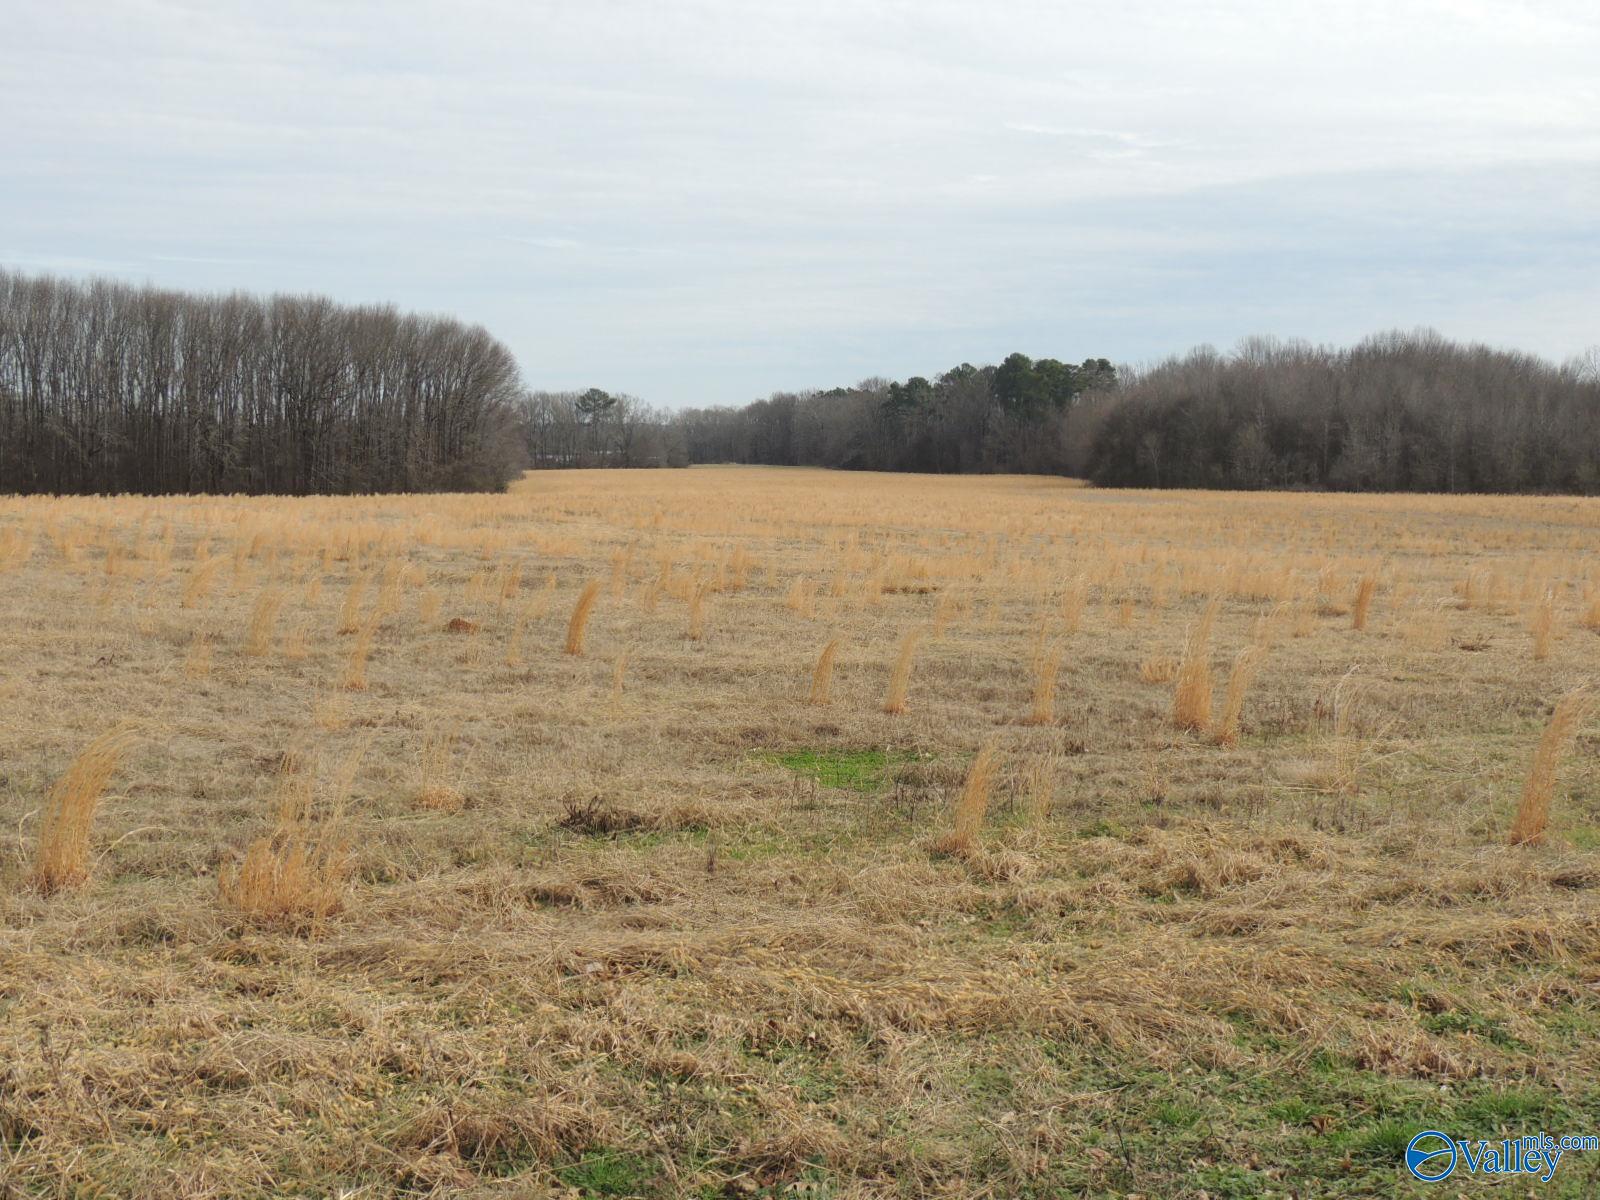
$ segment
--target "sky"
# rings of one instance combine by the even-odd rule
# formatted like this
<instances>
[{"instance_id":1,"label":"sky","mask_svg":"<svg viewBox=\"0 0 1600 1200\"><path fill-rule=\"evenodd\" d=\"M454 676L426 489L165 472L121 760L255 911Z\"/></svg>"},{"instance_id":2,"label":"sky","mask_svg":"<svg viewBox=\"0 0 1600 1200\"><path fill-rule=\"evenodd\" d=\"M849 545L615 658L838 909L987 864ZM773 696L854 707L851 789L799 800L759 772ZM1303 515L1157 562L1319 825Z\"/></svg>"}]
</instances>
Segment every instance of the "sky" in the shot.
<instances>
[{"instance_id":1,"label":"sky","mask_svg":"<svg viewBox=\"0 0 1600 1200\"><path fill-rule=\"evenodd\" d=\"M313 293L451 315L485 326L516 353L529 387L626 391L663 406L743 403L771 392L927 373L1011 353L1136 363L1262 333L1342 345L1383 329L1418 327L1565 360L1600 342L1600 3L1492 0L1132 0L1032 3L1015 0L580 0L87 2L0 0L0 267L77 277L104 276L189 290Z\"/></svg>"}]
</instances>

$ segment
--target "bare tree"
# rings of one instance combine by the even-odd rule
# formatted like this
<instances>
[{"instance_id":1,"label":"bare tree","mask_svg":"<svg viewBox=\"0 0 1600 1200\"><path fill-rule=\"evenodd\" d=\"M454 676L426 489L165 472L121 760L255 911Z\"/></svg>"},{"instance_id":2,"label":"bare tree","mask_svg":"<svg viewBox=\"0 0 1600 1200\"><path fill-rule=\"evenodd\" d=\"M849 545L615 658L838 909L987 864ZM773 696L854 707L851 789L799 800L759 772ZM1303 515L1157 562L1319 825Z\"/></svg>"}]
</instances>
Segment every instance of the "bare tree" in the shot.
<instances>
[{"instance_id":1,"label":"bare tree","mask_svg":"<svg viewBox=\"0 0 1600 1200\"><path fill-rule=\"evenodd\" d=\"M506 417L519 391L517 365L508 350L483 330L446 319L405 316L388 307L343 308L322 297L198 297L101 281L84 284L0 272L0 491L63 493L110 492L371 492L504 488L513 468Z\"/></svg>"}]
</instances>

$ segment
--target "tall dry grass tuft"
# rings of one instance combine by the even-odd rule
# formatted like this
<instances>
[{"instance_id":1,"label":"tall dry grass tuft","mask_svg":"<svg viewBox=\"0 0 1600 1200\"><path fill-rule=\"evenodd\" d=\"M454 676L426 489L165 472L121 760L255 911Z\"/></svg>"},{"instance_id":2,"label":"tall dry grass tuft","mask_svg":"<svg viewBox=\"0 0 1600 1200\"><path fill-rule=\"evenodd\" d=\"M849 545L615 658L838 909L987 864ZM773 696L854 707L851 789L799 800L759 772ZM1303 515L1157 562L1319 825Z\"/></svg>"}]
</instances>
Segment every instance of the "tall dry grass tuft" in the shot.
<instances>
[{"instance_id":1,"label":"tall dry grass tuft","mask_svg":"<svg viewBox=\"0 0 1600 1200\"><path fill-rule=\"evenodd\" d=\"M189 575L181 601L181 607L187 609L196 607L206 598L213 586L223 563L220 559L210 559L199 562Z\"/></svg>"},{"instance_id":2,"label":"tall dry grass tuft","mask_svg":"<svg viewBox=\"0 0 1600 1200\"><path fill-rule=\"evenodd\" d=\"M1585 628L1600 633L1600 590L1596 590L1588 600L1580 619L1581 623Z\"/></svg>"},{"instance_id":3,"label":"tall dry grass tuft","mask_svg":"<svg viewBox=\"0 0 1600 1200\"><path fill-rule=\"evenodd\" d=\"M1359 578L1352 606L1352 628L1358 632L1366 629L1371 606L1376 587L1376 578L1369 573Z\"/></svg>"},{"instance_id":4,"label":"tall dry grass tuft","mask_svg":"<svg viewBox=\"0 0 1600 1200\"><path fill-rule=\"evenodd\" d=\"M236 869L219 871L219 896L224 903L256 921L304 928L340 911L344 906L352 861L344 825L343 799L364 747L355 751L345 765L331 811L318 820L312 812L315 782L314 769L299 753L284 754L275 801L275 829L251 844Z\"/></svg>"},{"instance_id":5,"label":"tall dry grass tuft","mask_svg":"<svg viewBox=\"0 0 1600 1200\"><path fill-rule=\"evenodd\" d=\"M507 641L504 660L507 667L516 668L522 666L524 661L523 653L525 630L531 618L532 600L531 598L520 606Z\"/></svg>"},{"instance_id":6,"label":"tall dry grass tuft","mask_svg":"<svg viewBox=\"0 0 1600 1200\"><path fill-rule=\"evenodd\" d=\"M1177 674L1177 662L1169 656L1153 653L1140 660L1139 674L1142 681L1152 684L1170 683Z\"/></svg>"},{"instance_id":7,"label":"tall dry grass tuft","mask_svg":"<svg viewBox=\"0 0 1600 1200\"><path fill-rule=\"evenodd\" d=\"M374 616L360 625L355 639L348 654L340 685L347 691L365 691L368 686L366 669L378 623Z\"/></svg>"},{"instance_id":8,"label":"tall dry grass tuft","mask_svg":"<svg viewBox=\"0 0 1600 1200\"><path fill-rule=\"evenodd\" d=\"M248 625L243 653L249 657L263 657L270 653L274 629L285 600L282 589L273 588L263 593L255 605Z\"/></svg>"},{"instance_id":9,"label":"tall dry grass tuft","mask_svg":"<svg viewBox=\"0 0 1600 1200\"><path fill-rule=\"evenodd\" d=\"M362 630L361 607L368 581L365 574L357 573L352 579L342 603L336 632L341 635L357 634Z\"/></svg>"},{"instance_id":10,"label":"tall dry grass tuft","mask_svg":"<svg viewBox=\"0 0 1600 1200\"><path fill-rule=\"evenodd\" d=\"M1080 575L1069 584L1062 595L1060 611L1065 631L1070 634L1077 633L1080 628L1088 597L1088 580Z\"/></svg>"},{"instance_id":11,"label":"tall dry grass tuft","mask_svg":"<svg viewBox=\"0 0 1600 1200\"><path fill-rule=\"evenodd\" d=\"M620 711L625 688L625 675L630 654L625 650L617 655L613 668L610 701L613 712Z\"/></svg>"},{"instance_id":12,"label":"tall dry grass tuft","mask_svg":"<svg viewBox=\"0 0 1600 1200\"><path fill-rule=\"evenodd\" d=\"M991 741L978 752L969 769L961 792L954 805L952 828L933 843L932 849L937 853L963 856L971 854L977 847L977 839L989 805L989 799L996 771L997 754L995 744Z\"/></svg>"},{"instance_id":13,"label":"tall dry grass tuft","mask_svg":"<svg viewBox=\"0 0 1600 1200\"><path fill-rule=\"evenodd\" d=\"M1053 752L1036 758L1029 768L1026 778L1026 802L1028 819L1035 828L1043 826L1049 819L1053 812L1055 783L1059 770L1059 755Z\"/></svg>"},{"instance_id":14,"label":"tall dry grass tuft","mask_svg":"<svg viewBox=\"0 0 1600 1200\"><path fill-rule=\"evenodd\" d=\"M1566 694L1558 703L1537 747L1508 836L1508 842L1513 845L1537 843L1542 840L1547 826L1561 759L1589 711L1591 696L1585 688L1580 687Z\"/></svg>"},{"instance_id":15,"label":"tall dry grass tuft","mask_svg":"<svg viewBox=\"0 0 1600 1200\"><path fill-rule=\"evenodd\" d=\"M43 814L32 880L34 886L45 895L81 885L89 875L89 846L95 814L107 784L135 737L132 730L124 726L101 735L81 751L50 791Z\"/></svg>"},{"instance_id":16,"label":"tall dry grass tuft","mask_svg":"<svg viewBox=\"0 0 1600 1200\"><path fill-rule=\"evenodd\" d=\"M380 578L380 584L374 610L380 620L385 620L400 610L402 589L405 583L406 568L404 562L398 558L391 558L383 567Z\"/></svg>"},{"instance_id":17,"label":"tall dry grass tuft","mask_svg":"<svg viewBox=\"0 0 1600 1200\"><path fill-rule=\"evenodd\" d=\"M705 608L706 600L712 585L708 582L700 584L694 591L689 602L687 637L693 641L702 641L705 635Z\"/></svg>"},{"instance_id":18,"label":"tall dry grass tuft","mask_svg":"<svg viewBox=\"0 0 1600 1200\"><path fill-rule=\"evenodd\" d=\"M1532 637L1532 656L1535 661L1545 661L1549 657L1555 622L1555 599L1553 589L1546 588L1542 593L1534 607L1529 626Z\"/></svg>"},{"instance_id":19,"label":"tall dry grass tuft","mask_svg":"<svg viewBox=\"0 0 1600 1200\"><path fill-rule=\"evenodd\" d=\"M1182 659L1177 670L1171 719L1177 728L1204 731L1210 724L1212 705L1212 680L1209 656L1209 643L1219 606L1218 600L1212 599L1190 630Z\"/></svg>"},{"instance_id":20,"label":"tall dry grass tuft","mask_svg":"<svg viewBox=\"0 0 1600 1200\"><path fill-rule=\"evenodd\" d=\"M1366 683L1355 676L1352 667L1334 688L1327 710L1331 713L1330 749L1329 764L1322 780L1322 790L1332 794L1352 796L1359 794L1363 769L1383 730L1363 732L1355 719L1366 695Z\"/></svg>"},{"instance_id":21,"label":"tall dry grass tuft","mask_svg":"<svg viewBox=\"0 0 1600 1200\"><path fill-rule=\"evenodd\" d=\"M794 580L786 596L785 606L799 617L810 618L814 611L815 584L810 580L802 577Z\"/></svg>"},{"instance_id":22,"label":"tall dry grass tuft","mask_svg":"<svg viewBox=\"0 0 1600 1200\"><path fill-rule=\"evenodd\" d=\"M24 565L33 554L35 542L31 534L21 529L7 528L0 530L0 570L10 570L17 569Z\"/></svg>"},{"instance_id":23,"label":"tall dry grass tuft","mask_svg":"<svg viewBox=\"0 0 1600 1200\"><path fill-rule=\"evenodd\" d=\"M505 568L499 580L498 598L502 607L505 603L515 599L521 588L523 568L519 562Z\"/></svg>"},{"instance_id":24,"label":"tall dry grass tuft","mask_svg":"<svg viewBox=\"0 0 1600 1200\"><path fill-rule=\"evenodd\" d=\"M213 649L210 635L203 630L196 630L193 635L189 649L185 659L184 670L185 677L191 679L200 679L209 676L213 659Z\"/></svg>"},{"instance_id":25,"label":"tall dry grass tuft","mask_svg":"<svg viewBox=\"0 0 1600 1200\"><path fill-rule=\"evenodd\" d=\"M285 658L294 661L304 660L309 652L309 622L303 618L295 624L284 637L283 652Z\"/></svg>"},{"instance_id":26,"label":"tall dry grass tuft","mask_svg":"<svg viewBox=\"0 0 1600 1200\"><path fill-rule=\"evenodd\" d=\"M920 638L920 630L912 629L907 632L902 639L898 654L892 670L883 709L885 713L898 715L907 712L907 693L914 655Z\"/></svg>"},{"instance_id":27,"label":"tall dry grass tuft","mask_svg":"<svg viewBox=\"0 0 1600 1200\"><path fill-rule=\"evenodd\" d=\"M831 680L836 655L841 639L836 636L829 640L822 650L814 667L808 703L815 705L828 705L831 699Z\"/></svg>"},{"instance_id":28,"label":"tall dry grass tuft","mask_svg":"<svg viewBox=\"0 0 1600 1200\"><path fill-rule=\"evenodd\" d=\"M1298 639L1312 636L1316 630L1316 609L1313 601L1308 598L1300 601L1294 607L1291 628L1291 637Z\"/></svg>"},{"instance_id":29,"label":"tall dry grass tuft","mask_svg":"<svg viewBox=\"0 0 1600 1200\"><path fill-rule=\"evenodd\" d=\"M1058 646L1048 652L1037 656L1035 660L1031 710L1024 723L1037 726L1053 724L1054 718L1054 702L1059 671L1063 655L1062 647Z\"/></svg>"},{"instance_id":30,"label":"tall dry grass tuft","mask_svg":"<svg viewBox=\"0 0 1600 1200\"><path fill-rule=\"evenodd\" d=\"M458 772L452 772L455 747L459 737L459 726L452 724L441 724L425 733L419 756L420 778L415 800L420 807L434 811L457 813L463 806L466 799L459 785Z\"/></svg>"},{"instance_id":31,"label":"tall dry grass tuft","mask_svg":"<svg viewBox=\"0 0 1600 1200\"><path fill-rule=\"evenodd\" d=\"M1238 742L1244 699L1265 655L1265 646L1258 643L1245 647L1235 658L1226 687L1222 714L1216 725L1214 736L1217 743L1225 747L1234 747Z\"/></svg>"},{"instance_id":32,"label":"tall dry grass tuft","mask_svg":"<svg viewBox=\"0 0 1600 1200\"><path fill-rule=\"evenodd\" d=\"M569 621L565 645L565 651L568 655L579 656L583 655L586 627L600 594L602 585L600 580L591 580L585 585L576 602Z\"/></svg>"},{"instance_id":33,"label":"tall dry grass tuft","mask_svg":"<svg viewBox=\"0 0 1600 1200\"><path fill-rule=\"evenodd\" d=\"M430 587L426 587L417 594L417 608L419 622L425 626L431 626L436 623L442 610L443 596L436 590Z\"/></svg>"}]
</instances>

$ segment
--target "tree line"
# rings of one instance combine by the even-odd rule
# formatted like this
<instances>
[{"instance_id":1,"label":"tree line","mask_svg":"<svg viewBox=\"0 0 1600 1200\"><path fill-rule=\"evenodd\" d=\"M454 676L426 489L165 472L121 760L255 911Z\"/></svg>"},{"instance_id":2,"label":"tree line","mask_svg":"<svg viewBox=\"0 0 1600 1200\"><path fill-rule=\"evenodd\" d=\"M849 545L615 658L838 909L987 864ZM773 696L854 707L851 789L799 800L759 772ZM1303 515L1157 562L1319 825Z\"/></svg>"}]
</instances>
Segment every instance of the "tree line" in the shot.
<instances>
[{"instance_id":1,"label":"tree line","mask_svg":"<svg viewBox=\"0 0 1600 1200\"><path fill-rule=\"evenodd\" d=\"M672 423L680 431L689 462L737 462L937 473L1000 472L1065 473L1076 459L1070 415L1091 396L1108 392L1116 386L1117 370L1104 358L1088 359L1077 365L1015 353L997 365L960 364L931 379L917 375L903 382L874 378L851 387L804 393L778 393L744 407L687 409L676 414Z\"/></svg>"},{"instance_id":2,"label":"tree line","mask_svg":"<svg viewBox=\"0 0 1600 1200\"><path fill-rule=\"evenodd\" d=\"M512 353L482 329L446 318L405 315L390 307L345 307L318 296L201 296L105 281L80 283L0 272L0 491L28 493L360 493L504 488L518 466L510 435L513 407L522 391Z\"/></svg>"},{"instance_id":3,"label":"tree line","mask_svg":"<svg viewBox=\"0 0 1600 1200\"><path fill-rule=\"evenodd\" d=\"M591 387L583 392L526 391L514 406L516 450L526 465L536 469L575 467L677 467L690 465L684 440L670 413L652 408L634 396Z\"/></svg>"},{"instance_id":4,"label":"tree line","mask_svg":"<svg viewBox=\"0 0 1600 1200\"><path fill-rule=\"evenodd\" d=\"M520 468L677 466L721 462L946 473L1009 472L1081 475L1107 486L1600 494L1600 351L1559 367L1535 356L1451 342L1430 331L1381 334L1346 350L1251 338L1226 356L1206 347L1141 369L1012 354L996 365L961 364L931 378L874 379L821 391L781 392L743 406L661 411L626 393L528 391L510 352L480 327L378 307L347 307L318 296L200 296L104 281L77 283L0 271L0 492L346 493L502 489Z\"/></svg>"},{"instance_id":5,"label":"tree line","mask_svg":"<svg viewBox=\"0 0 1600 1200\"><path fill-rule=\"evenodd\" d=\"M1379 491L1600 493L1600 350L1560 366L1532 355L1454 343L1430 331L1383 333L1344 350L1265 338L1248 339L1229 355L1205 347L1146 368L1113 367L1104 358L1073 365L1014 353L997 366L960 365L932 379L870 379L849 388L773 395L740 408L687 409L672 418L689 461L788 464L903 471L1056 473L1083 476L1102 486Z\"/></svg>"},{"instance_id":6,"label":"tree line","mask_svg":"<svg viewBox=\"0 0 1600 1200\"><path fill-rule=\"evenodd\" d=\"M1086 476L1101 485L1233 489L1292 488L1363 491L1600 493L1600 352L1559 367L1532 355L1453 343L1430 331L1381 334L1342 351L1262 338L1246 341L1230 356L1206 348L1124 377L1116 392L1078 415Z\"/></svg>"}]
</instances>

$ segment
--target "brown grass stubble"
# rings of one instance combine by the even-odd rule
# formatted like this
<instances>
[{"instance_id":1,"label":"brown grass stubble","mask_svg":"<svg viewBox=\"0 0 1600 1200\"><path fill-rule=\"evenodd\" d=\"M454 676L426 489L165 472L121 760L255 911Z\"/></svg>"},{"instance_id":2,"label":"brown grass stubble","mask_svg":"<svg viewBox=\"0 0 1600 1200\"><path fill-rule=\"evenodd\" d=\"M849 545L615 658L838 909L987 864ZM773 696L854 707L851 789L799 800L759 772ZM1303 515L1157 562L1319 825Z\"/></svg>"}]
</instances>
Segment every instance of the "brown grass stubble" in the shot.
<instances>
[{"instance_id":1,"label":"brown grass stubble","mask_svg":"<svg viewBox=\"0 0 1600 1200\"><path fill-rule=\"evenodd\" d=\"M0 851L0 946L12 1015L0 1028L12 1172L26 1185L165 1197L201 1175L213 1193L489 1187L511 1153L531 1177L632 1146L666 1176L718 1189L752 1177L784 1186L820 1170L844 1189L898 1177L954 1192L980 1173L1001 1194L1068 1185L1048 1173L1109 1120L1093 1102L1063 1110L1059 1097L1093 1092L1073 1058L1212 1081L1219 1066L1287 1091L1284 1063L1235 1037L1240 1017L1385 1088L1427 1077L1457 1086L1582 1085L1585 1065L1538 1014L1575 1015L1561 997L1593 955L1594 854L1581 846L1595 769L1581 722L1553 758L1539 842L1506 847L1505 793L1457 787L1446 764L1467 760L1522 780L1535 736L1505 740L1505 713L1544 707L1584 677L1593 522L1569 501L1072 493L1051 481L697 471L641 476L553 472L507 497L0 503L8 551L0 586L20 620L0 633L21 669L3 678L1 828L21 830L25 855ZM407 555L452 602L480 571L493 583L471 614L500 647L524 602L499 603L513 562L569 595L637 539L636 566L674 560L680 580L736 577L730 546L752 559L744 591L718 593L715 637L687 644L679 594L657 614L620 600L630 627L595 660L561 655L566 605L530 617L522 663L461 660L462 639L398 614L381 619L366 691L340 690L341 666L386 587L365 589L352 635L334 634L349 579ZM1146 682L1141 665L1175 658L1212 592L1222 597L1210 644L1231 655L1270 603L1293 629L1243 693L1251 735L1226 754L1171 735L1171 681ZM170 704L159 735L119 761L90 824L88 878L46 896L28 885L41 809L62 763L114 720L108 698L135 712ZM1084 575L1066 726L1020 724L1042 594ZM264 591L279 587L308 618L304 659L219 660L191 681L181 666L200 629L233 646ZM881 793L805 792L766 756L771 749L888 750L907 757ZM373 737L348 803L335 784L263 818L259 796L276 792L269 748L303 732L330 764ZM472 802L454 810L416 803L415 746L441 718L473 729ZM977 1093L924 1063L964 1063L976 1043L1016 1084L1006 1103L1031 1130L1026 1146L976 1136L996 1118ZM1396 611L1426 610L1443 636L1409 642L1378 619L1352 637L1344 581L1378 560ZM818 710L795 704L795 626L818 618L805 660L831 635L861 649ZM1300 787L1282 770L1307 744L1365 745L1387 728L1408 753L1338 751L1360 769L1359 786ZM1523 574L1554 586L1569 632L1532 665L1518 568L1482 556L1539 556ZM942 611L944 631L917 648L909 716L879 712L898 639ZM1439 1035L1420 1015L1447 1001L1514 1021L1515 1043ZM314 1079L326 1123L282 1122L285 1074ZM131 533L139 519L177 529L166 577ZM783 604L795 577L837 581L806 618ZM1351 666L1360 666L1361 710L1315 707ZM201 601L183 608L190 557L224 565ZM598 801L610 832L562 826L567 805ZM843 1081L820 1100L796 1073L815 1058ZM1145 1194L1176 1193L1186 1178L1149 1162ZM624 644L631 686L625 707L605 703ZM113 600L96 608L112 540L122 542ZM993 771L980 789L966 755L994 740ZM1414 837L1415 797L1445 838ZM1309 1152L1259 1128L1269 1155ZM884 1124L926 1131L932 1143L883 1137ZM1525 1020L1495 998L1538 995ZM1112 1189L1111 1169L1087 1164L1094 1187ZM1453 603L1470 571L1479 602ZM1338 611L1316 611L1323 574Z\"/></svg>"}]
</instances>

